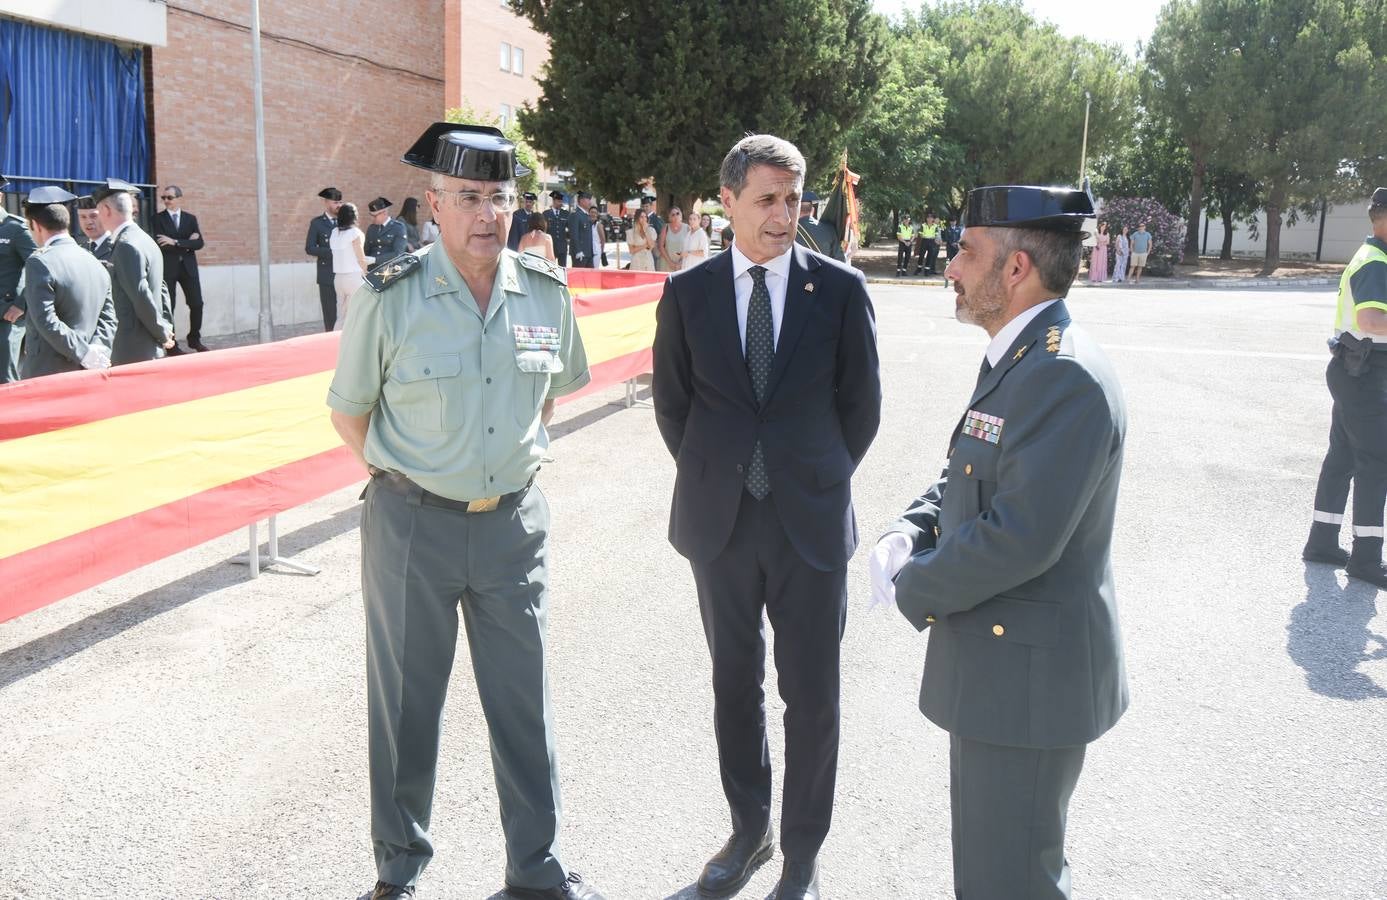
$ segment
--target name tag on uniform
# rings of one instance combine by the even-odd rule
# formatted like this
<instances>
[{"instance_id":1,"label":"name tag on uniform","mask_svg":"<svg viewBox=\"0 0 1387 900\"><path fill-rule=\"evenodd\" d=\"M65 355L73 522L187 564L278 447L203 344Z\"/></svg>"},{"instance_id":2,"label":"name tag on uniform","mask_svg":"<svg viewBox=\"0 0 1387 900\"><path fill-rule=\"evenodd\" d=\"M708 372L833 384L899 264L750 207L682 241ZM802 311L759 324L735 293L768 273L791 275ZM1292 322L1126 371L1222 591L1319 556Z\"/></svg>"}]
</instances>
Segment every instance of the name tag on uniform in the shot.
<instances>
[{"instance_id":1,"label":"name tag on uniform","mask_svg":"<svg viewBox=\"0 0 1387 900\"><path fill-rule=\"evenodd\" d=\"M1001 434L1004 423L1004 418L983 413L976 410L969 410L966 415L962 429L962 433L994 445L999 444Z\"/></svg>"},{"instance_id":2,"label":"name tag on uniform","mask_svg":"<svg viewBox=\"0 0 1387 900\"><path fill-rule=\"evenodd\" d=\"M560 349L560 333L558 327L542 326L513 325L513 331L517 350L545 350L557 353Z\"/></svg>"}]
</instances>

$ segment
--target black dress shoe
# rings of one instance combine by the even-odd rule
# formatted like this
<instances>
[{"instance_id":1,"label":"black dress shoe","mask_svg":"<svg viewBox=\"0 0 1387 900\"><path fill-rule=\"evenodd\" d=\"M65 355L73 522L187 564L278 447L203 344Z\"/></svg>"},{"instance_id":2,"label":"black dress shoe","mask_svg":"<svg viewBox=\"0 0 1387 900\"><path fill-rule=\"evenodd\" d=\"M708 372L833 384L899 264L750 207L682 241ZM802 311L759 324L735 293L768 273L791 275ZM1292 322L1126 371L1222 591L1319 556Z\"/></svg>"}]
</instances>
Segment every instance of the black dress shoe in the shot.
<instances>
[{"instance_id":1,"label":"black dress shoe","mask_svg":"<svg viewBox=\"0 0 1387 900\"><path fill-rule=\"evenodd\" d=\"M773 895L774 900L820 900L817 862L816 858L805 861L785 860L780 880Z\"/></svg>"},{"instance_id":2,"label":"black dress shoe","mask_svg":"<svg viewBox=\"0 0 1387 900\"><path fill-rule=\"evenodd\" d=\"M543 889L515 887L508 884L505 889L509 895L516 898L533 898L533 900L605 900L602 894L589 884L584 882L578 873L570 872L564 880L554 887Z\"/></svg>"},{"instance_id":3,"label":"black dress shoe","mask_svg":"<svg viewBox=\"0 0 1387 900\"><path fill-rule=\"evenodd\" d=\"M193 350L199 352L206 352L210 349L204 345L200 340L190 340L187 345Z\"/></svg>"},{"instance_id":4,"label":"black dress shoe","mask_svg":"<svg viewBox=\"0 0 1387 900\"><path fill-rule=\"evenodd\" d=\"M1387 589L1387 567L1377 560L1365 563L1355 561L1350 559L1346 566L1345 571L1349 577L1372 584L1379 588Z\"/></svg>"},{"instance_id":5,"label":"black dress shoe","mask_svg":"<svg viewBox=\"0 0 1387 900\"><path fill-rule=\"evenodd\" d=\"M1313 547L1307 544L1302 553L1302 559L1308 562L1323 563L1339 567L1345 566L1349 560L1349 553L1340 547L1325 548Z\"/></svg>"},{"instance_id":6,"label":"black dress shoe","mask_svg":"<svg viewBox=\"0 0 1387 900\"><path fill-rule=\"evenodd\" d=\"M757 868L772 857L774 836L772 827L768 826L763 834L733 834L718 853L713 856L704 867L697 884L698 891L701 897L718 898L729 897L741 890L750 879Z\"/></svg>"},{"instance_id":7,"label":"black dress shoe","mask_svg":"<svg viewBox=\"0 0 1387 900\"><path fill-rule=\"evenodd\" d=\"M382 881L378 881L369 896L369 900L403 900L414 897L417 888L411 886L404 886L392 884Z\"/></svg>"},{"instance_id":8,"label":"black dress shoe","mask_svg":"<svg viewBox=\"0 0 1387 900\"><path fill-rule=\"evenodd\" d=\"M183 355L185 352L180 345L175 342L173 346L166 351L166 356L174 356Z\"/></svg>"}]
</instances>

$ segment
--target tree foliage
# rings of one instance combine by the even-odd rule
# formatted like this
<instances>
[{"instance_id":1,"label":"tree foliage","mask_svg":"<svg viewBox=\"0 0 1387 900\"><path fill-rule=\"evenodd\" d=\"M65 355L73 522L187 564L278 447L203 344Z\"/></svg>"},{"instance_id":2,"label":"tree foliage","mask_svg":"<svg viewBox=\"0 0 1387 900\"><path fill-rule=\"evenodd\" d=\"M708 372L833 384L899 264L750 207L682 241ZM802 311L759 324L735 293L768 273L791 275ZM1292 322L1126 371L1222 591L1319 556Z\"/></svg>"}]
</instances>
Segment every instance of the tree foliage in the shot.
<instances>
[{"instance_id":1,"label":"tree foliage","mask_svg":"<svg viewBox=\"0 0 1387 900\"><path fill-rule=\"evenodd\" d=\"M947 101L940 141L952 146L961 164L955 182L961 188L1000 183L1077 183L1081 152L1086 90L1092 98L1088 145L1091 159L1109 153L1129 133L1137 83L1129 62L1120 48L1062 35L1052 24L1038 22L1017 0L951 0L907 16L904 30L926 33L948 53L934 74Z\"/></svg>"},{"instance_id":2,"label":"tree foliage","mask_svg":"<svg viewBox=\"0 0 1387 900\"><path fill-rule=\"evenodd\" d=\"M759 0L754 4L729 4L714 0L511 0L513 7L549 38L551 55L540 76L541 98L520 113L520 123L532 143L552 163L573 168L579 179L614 197L633 193L641 180L653 175L664 206L671 196L682 202L716 192L719 166L727 150L747 132L770 132L794 142L806 156L811 183L830 177L844 148L847 131L865 114L880 82L886 26L867 0Z\"/></svg>"},{"instance_id":3,"label":"tree foliage","mask_svg":"<svg viewBox=\"0 0 1387 900\"><path fill-rule=\"evenodd\" d=\"M517 189L522 192L528 191L533 192L538 190L540 186L538 174L541 166L538 154L525 138L519 123L513 119L503 125L498 116L480 112L464 102L463 106L446 110L444 120L448 122L489 126L500 128L508 139L516 143L516 154L518 162L531 170L531 174L517 179Z\"/></svg>"},{"instance_id":4,"label":"tree foliage","mask_svg":"<svg viewBox=\"0 0 1387 900\"><path fill-rule=\"evenodd\" d=\"M1168 210L1178 215L1183 214L1188 205L1192 172L1191 153L1170 118L1143 112L1130 136L1116 142L1112 151L1096 162L1091 177L1095 195L1107 197L1147 197L1155 200Z\"/></svg>"}]
</instances>

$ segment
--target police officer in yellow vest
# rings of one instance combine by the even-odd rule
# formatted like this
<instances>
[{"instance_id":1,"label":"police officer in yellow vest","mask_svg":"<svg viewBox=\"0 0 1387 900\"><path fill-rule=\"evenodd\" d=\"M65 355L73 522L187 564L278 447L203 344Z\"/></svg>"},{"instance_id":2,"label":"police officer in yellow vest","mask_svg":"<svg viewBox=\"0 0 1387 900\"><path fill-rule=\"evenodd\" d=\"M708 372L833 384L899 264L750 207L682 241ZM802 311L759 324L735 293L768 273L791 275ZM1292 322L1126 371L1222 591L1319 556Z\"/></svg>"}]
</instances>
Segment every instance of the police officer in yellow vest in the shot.
<instances>
[{"instance_id":1,"label":"police officer in yellow vest","mask_svg":"<svg viewBox=\"0 0 1387 900\"><path fill-rule=\"evenodd\" d=\"M899 223L896 235L898 242L898 252L896 268L896 274L901 277L908 273L916 231L908 215L902 214Z\"/></svg>"},{"instance_id":2,"label":"police officer in yellow vest","mask_svg":"<svg viewBox=\"0 0 1387 900\"><path fill-rule=\"evenodd\" d=\"M929 212L919 230L920 243L917 253L915 275L921 275L923 270L925 274L935 275L941 229L941 225L934 213Z\"/></svg>"},{"instance_id":3,"label":"police officer in yellow vest","mask_svg":"<svg viewBox=\"0 0 1387 900\"><path fill-rule=\"evenodd\" d=\"M1387 589L1387 568L1383 567L1384 505L1387 501L1387 187L1379 187L1373 195L1369 212L1373 233L1350 261L1340 280L1334 338L1330 342L1333 355L1326 376L1333 403L1329 447L1318 479L1310 537L1303 551L1304 560L1346 566L1347 575ZM1352 553L1345 553L1337 543L1351 482L1354 496Z\"/></svg>"},{"instance_id":4,"label":"police officer in yellow vest","mask_svg":"<svg viewBox=\"0 0 1387 900\"><path fill-rule=\"evenodd\" d=\"M416 881L434 853L429 831L442 714L461 618L470 650L477 691L486 718L507 854L505 877L508 896L552 900L601 900L601 895L557 857L560 802L545 656L549 507L534 480L547 444L546 427L556 397L578 390L591 378L562 269L537 256L509 251L505 244L516 199L515 178L529 172L515 163L515 146L496 128L435 123L402 159L434 174L426 197L442 236L436 243L374 268L351 300L328 402L336 430L371 474L362 515L362 581L367 628L369 753L372 834L378 877L372 900L413 897Z\"/></svg>"}]
</instances>

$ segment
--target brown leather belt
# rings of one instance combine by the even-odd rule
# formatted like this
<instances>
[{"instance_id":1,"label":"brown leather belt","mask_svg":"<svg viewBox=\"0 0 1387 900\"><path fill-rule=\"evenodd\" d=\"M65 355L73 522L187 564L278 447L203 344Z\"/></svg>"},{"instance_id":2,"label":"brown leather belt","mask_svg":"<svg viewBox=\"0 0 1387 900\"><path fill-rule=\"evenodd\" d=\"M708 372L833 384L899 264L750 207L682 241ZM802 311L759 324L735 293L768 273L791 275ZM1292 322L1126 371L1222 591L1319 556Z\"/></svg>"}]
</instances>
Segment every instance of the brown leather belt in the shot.
<instances>
[{"instance_id":1,"label":"brown leather belt","mask_svg":"<svg viewBox=\"0 0 1387 900\"><path fill-rule=\"evenodd\" d=\"M376 469L371 474L374 482L383 487L408 499L415 504L458 511L471 514L490 512L514 505L525 495L533 484L533 477L520 489L511 493L464 501L456 500L431 493L400 473Z\"/></svg>"}]
</instances>

